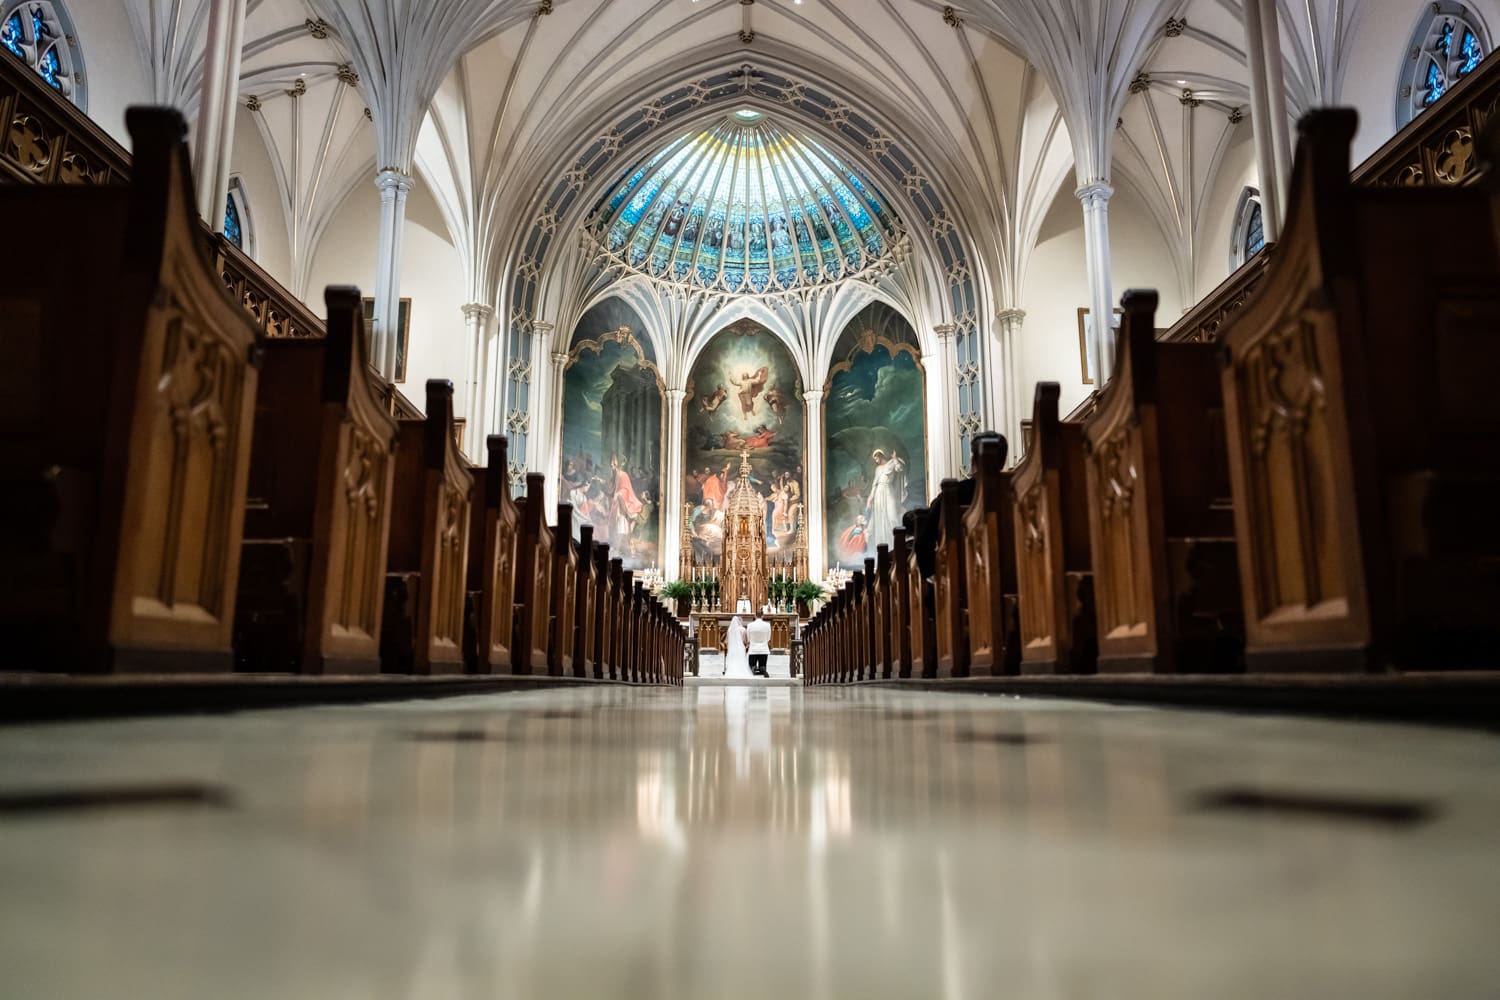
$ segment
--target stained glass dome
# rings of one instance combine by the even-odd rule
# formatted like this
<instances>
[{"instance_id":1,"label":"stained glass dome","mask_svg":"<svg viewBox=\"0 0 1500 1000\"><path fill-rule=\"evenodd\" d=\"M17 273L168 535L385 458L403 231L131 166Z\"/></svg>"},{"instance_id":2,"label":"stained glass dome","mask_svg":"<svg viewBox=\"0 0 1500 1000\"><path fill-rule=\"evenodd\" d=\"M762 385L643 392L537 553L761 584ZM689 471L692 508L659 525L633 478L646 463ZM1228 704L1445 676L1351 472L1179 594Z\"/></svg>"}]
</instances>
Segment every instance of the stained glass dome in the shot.
<instances>
[{"instance_id":1,"label":"stained glass dome","mask_svg":"<svg viewBox=\"0 0 1500 1000\"><path fill-rule=\"evenodd\" d=\"M731 113L712 128L686 135L636 168L599 204L590 227L605 256L638 272L711 290L753 294L785 291L840 280L880 266L901 241L901 224L872 183L811 137L788 130L760 111L744 109Z\"/></svg>"}]
</instances>

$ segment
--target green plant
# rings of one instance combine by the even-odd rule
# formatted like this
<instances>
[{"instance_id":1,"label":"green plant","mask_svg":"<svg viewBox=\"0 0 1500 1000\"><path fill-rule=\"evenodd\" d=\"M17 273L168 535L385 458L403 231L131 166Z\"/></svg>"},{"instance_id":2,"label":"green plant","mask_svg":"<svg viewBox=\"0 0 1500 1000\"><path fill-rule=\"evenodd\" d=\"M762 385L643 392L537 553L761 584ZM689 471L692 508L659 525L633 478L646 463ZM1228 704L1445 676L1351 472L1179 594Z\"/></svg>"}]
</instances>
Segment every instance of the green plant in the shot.
<instances>
[{"instance_id":1,"label":"green plant","mask_svg":"<svg viewBox=\"0 0 1500 1000\"><path fill-rule=\"evenodd\" d=\"M809 580L804 580L795 584L792 591L795 600L801 601L810 604L815 601L820 601L826 599L826 592L820 584Z\"/></svg>"},{"instance_id":2,"label":"green plant","mask_svg":"<svg viewBox=\"0 0 1500 1000\"><path fill-rule=\"evenodd\" d=\"M675 599L692 597L694 593L694 587L692 583L680 580L673 580L663 585L660 591L662 597L675 600Z\"/></svg>"}]
</instances>

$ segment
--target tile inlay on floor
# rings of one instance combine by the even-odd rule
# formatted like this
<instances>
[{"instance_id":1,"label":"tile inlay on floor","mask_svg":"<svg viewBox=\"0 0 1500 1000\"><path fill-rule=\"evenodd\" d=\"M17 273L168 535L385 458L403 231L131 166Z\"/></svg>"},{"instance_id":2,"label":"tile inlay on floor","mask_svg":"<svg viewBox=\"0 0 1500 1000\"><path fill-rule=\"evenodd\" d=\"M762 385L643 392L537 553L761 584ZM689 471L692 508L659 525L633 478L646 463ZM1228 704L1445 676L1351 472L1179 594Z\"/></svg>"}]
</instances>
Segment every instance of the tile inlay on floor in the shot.
<instances>
[{"instance_id":1,"label":"tile inlay on floor","mask_svg":"<svg viewBox=\"0 0 1500 1000\"><path fill-rule=\"evenodd\" d=\"M1338 998L1493 997L1500 970L1492 935L1500 920L1500 737L1489 733L906 691L705 686L686 690L582 688L362 706L0 728L0 995L23 998L664 998Z\"/></svg>"}]
</instances>

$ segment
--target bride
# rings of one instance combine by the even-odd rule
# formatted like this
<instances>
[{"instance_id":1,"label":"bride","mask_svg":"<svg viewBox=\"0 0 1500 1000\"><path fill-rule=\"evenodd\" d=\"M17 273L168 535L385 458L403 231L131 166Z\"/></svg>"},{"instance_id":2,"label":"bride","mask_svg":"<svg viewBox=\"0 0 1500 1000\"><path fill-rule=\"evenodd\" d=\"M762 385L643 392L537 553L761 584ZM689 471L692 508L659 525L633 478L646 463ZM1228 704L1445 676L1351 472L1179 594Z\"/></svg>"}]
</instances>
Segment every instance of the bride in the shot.
<instances>
[{"instance_id":1,"label":"bride","mask_svg":"<svg viewBox=\"0 0 1500 1000\"><path fill-rule=\"evenodd\" d=\"M739 616L735 616L728 625L726 635L726 651L724 663L724 676L730 678L751 678L748 661L747 630Z\"/></svg>"}]
</instances>

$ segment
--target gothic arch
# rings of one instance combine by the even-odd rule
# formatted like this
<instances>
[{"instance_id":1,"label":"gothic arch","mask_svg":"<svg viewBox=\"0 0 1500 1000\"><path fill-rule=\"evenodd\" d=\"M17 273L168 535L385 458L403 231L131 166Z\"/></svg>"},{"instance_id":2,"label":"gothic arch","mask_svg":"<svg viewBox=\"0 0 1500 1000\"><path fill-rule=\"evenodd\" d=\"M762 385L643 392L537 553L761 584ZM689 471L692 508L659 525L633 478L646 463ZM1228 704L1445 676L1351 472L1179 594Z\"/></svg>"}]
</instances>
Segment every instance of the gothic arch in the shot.
<instances>
[{"instance_id":1,"label":"gothic arch","mask_svg":"<svg viewBox=\"0 0 1500 1000\"><path fill-rule=\"evenodd\" d=\"M953 324L958 351L958 368L953 389L958 398L958 434L963 445L984 426L980 316L989 313L981 262L974 251L976 244L960 226L965 213L955 207L935 168L918 156L919 145L891 133L894 114L879 116L854 106L830 92L837 88L763 59L748 75L738 67L682 74L647 98L613 110L573 145L583 151L562 161L573 164L548 187L544 182L531 206L532 225L523 230L511 254L504 283L510 347L507 423L524 458L525 434L519 432L529 405L529 338L546 298L545 279L561 238L565 245L611 183L664 144L662 137L723 114L729 104L761 108L803 125L842 156L880 182L920 252L919 263L938 309L937 319ZM918 326L925 343L932 334Z\"/></svg>"}]
</instances>

